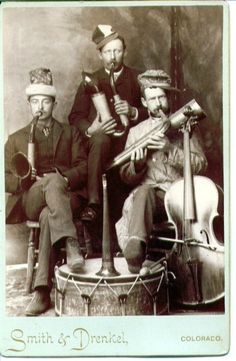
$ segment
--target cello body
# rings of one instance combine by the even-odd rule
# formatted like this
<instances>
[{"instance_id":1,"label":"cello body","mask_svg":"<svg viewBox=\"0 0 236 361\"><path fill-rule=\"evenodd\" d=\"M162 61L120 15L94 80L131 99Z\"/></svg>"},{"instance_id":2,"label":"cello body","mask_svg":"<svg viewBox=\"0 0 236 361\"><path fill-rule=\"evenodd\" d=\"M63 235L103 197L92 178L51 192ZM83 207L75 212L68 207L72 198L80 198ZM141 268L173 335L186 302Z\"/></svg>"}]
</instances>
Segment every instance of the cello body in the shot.
<instances>
[{"instance_id":1,"label":"cello body","mask_svg":"<svg viewBox=\"0 0 236 361\"><path fill-rule=\"evenodd\" d=\"M182 245L175 243L169 255L168 266L175 274L176 278L176 302L188 305L201 305L216 302L224 297L224 247L223 238L220 242L215 235L214 227L220 217L219 210L221 206L220 201L223 199L222 192L211 179L201 176L192 176L194 211L195 216L187 222L187 239L183 229L184 209L184 197L185 193L184 186L184 179L178 180L172 184L165 197L165 206L169 222L173 224L175 229L176 239L180 239L184 240Z\"/></svg>"}]
</instances>

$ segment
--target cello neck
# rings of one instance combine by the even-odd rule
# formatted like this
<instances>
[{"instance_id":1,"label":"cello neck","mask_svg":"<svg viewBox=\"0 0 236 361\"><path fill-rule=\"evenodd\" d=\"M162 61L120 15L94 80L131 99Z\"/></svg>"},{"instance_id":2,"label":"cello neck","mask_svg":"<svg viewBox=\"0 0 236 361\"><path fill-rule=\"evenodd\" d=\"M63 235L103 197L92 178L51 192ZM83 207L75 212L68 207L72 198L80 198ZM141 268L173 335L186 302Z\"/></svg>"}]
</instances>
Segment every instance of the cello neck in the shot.
<instances>
[{"instance_id":1,"label":"cello neck","mask_svg":"<svg viewBox=\"0 0 236 361\"><path fill-rule=\"evenodd\" d=\"M184 220L187 221L194 220L195 218L194 196L194 191L193 180L191 164L190 147L190 138L189 129L185 129L184 132L184 186Z\"/></svg>"}]
</instances>

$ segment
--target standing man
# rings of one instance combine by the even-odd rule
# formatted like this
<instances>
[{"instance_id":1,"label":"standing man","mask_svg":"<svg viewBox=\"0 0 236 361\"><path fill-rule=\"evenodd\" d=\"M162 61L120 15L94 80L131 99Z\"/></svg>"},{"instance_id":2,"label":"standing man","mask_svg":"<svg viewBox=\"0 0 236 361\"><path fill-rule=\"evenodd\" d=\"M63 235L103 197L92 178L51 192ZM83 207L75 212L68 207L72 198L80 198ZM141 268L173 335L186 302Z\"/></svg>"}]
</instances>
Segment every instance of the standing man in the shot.
<instances>
[{"instance_id":1,"label":"standing man","mask_svg":"<svg viewBox=\"0 0 236 361\"><path fill-rule=\"evenodd\" d=\"M184 154L183 150L182 137L178 136L176 132L169 136L165 135L165 131L168 126L169 107L168 100L168 95L170 91L177 91L171 85L171 78L162 70L149 70L137 77L141 88L143 105L148 108L149 118L139 124L131 129L128 136L125 148L127 148L136 142L155 127L158 127L154 135L150 136L144 147L140 147L131 153L130 161L121 167L120 172L123 181L135 187L126 200L123 209L123 215L116 225L118 240L120 246L126 259L130 272L138 274L146 255L147 242L152 230L154 216L161 217L165 214L164 199L165 193L169 188L173 182L183 176ZM193 173L198 173L206 170L207 162L199 138L194 130L191 137L190 146L191 165Z\"/></svg>"},{"instance_id":2,"label":"standing man","mask_svg":"<svg viewBox=\"0 0 236 361\"><path fill-rule=\"evenodd\" d=\"M101 204L101 189L102 175L109 160L123 150L126 141L127 133L120 138L114 137L117 122L119 122L119 116L123 114L128 117L131 127L147 117L146 109L142 107L140 89L137 80L138 71L130 68L124 65L124 57L126 53L126 48L124 39L109 25L98 25L93 34L92 39L96 45L103 67L94 73L93 77L96 81L99 90L105 93L112 117L113 118L105 122L101 122L92 103L91 95L87 92L83 83L79 86L69 118L70 124L76 126L84 135L87 139L88 143L88 207L82 212L81 219L85 221L95 221L100 210ZM110 84L109 75L113 65L116 91L122 99L114 105L112 88Z\"/></svg>"},{"instance_id":3,"label":"standing man","mask_svg":"<svg viewBox=\"0 0 236 361\"><path fill-rule=\"evenodd\" d=\"M27 219L40 222L39 248L38 265L34 286L35 292L33 298L25 311L26 315L36 316L46 311L50 306L50 293L52 286L53 266L50 260L58 248L65 242L67 257L67 263L72 271L79 271L84 265L84 260L78 243L76 230L73 220L72 210L77 214L85 202L86 192L85 187L87 176L87 165L85 151L78 130L66 124L60 123L51 116L56 105L56 90L53 84L51 70L41 68L30 71L30 85L25 89L33 119L30 124L9 136L5 146L5 184L6 192L11 193L8 200L6 212L7 223L14 223L21 222ZM34 128L35 166L30 172L20 176L23 164L27 163L28 144ZM23 161L19 166L14 160Z\"/></svg>"}]
</instances>

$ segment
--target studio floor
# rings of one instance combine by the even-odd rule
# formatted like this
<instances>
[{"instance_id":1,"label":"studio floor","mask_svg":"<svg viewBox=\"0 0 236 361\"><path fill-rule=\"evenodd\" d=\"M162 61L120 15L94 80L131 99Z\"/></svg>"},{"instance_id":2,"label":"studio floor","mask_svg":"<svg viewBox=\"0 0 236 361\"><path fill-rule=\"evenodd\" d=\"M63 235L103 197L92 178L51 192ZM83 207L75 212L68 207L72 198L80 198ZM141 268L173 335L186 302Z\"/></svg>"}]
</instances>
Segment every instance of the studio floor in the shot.
<instances>
[{"instance_id":1,"label":"studio floor","mask_svg":"<svg viewBox=\"0 0 236 361\"><path fill-rule=\"evenodd\" d=\"M6 316L25 316L24 312L26 307L32 298L32 294L26 294L25 291L26 269L26 265L18 265L14 266L7 266L6 270ZM51 317L55 316L54 307L54 293L55 295L54 288L51 294L52 306L49 310L41 315L46 317L48 316Z\"/></svg>"}]
</instances>

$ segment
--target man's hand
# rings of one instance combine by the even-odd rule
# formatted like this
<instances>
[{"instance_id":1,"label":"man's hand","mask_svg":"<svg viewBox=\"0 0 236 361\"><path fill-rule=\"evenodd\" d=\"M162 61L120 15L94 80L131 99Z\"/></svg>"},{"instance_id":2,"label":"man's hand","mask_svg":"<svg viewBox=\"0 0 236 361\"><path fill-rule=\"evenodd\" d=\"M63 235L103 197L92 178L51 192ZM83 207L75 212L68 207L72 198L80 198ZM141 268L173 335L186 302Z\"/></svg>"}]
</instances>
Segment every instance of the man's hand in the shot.
<instances>
[{"instance_id":1,"label":"man's hand","mask_svg":"<svg viewBox=\"0 0 236 361\"><path fill-rule=\"evenodd\" d=\"M144 167L146 163L147 155L147 148L143 149L144 148L137 148L131 153L131 157L130 160L134 162L135 168L135 169L137 172L142 170Z\"/></svg>"},{"instance_id":2,"label":"man's hand","mask_svg":"<svg viewBox=\"0 0 236 361\"><path fill-rule=\"evenodd\" d=\"M136 113L135 112L135 108L134 108L131 106L129 104L126 100L122 100L118 101L114 104L116 113L119 115L123 114L129 117L130 118L134 117Z\"/></svg>"},{"instance_id":3,"label":"man's hand","mask_svg":"<svg viewBox=\"0 0 236 361\"><path fill-rule=\"evenodd\" d=\"M37 173L36 169L32 167L31 170L31 180L37 180Z\"/></svg>"},{"instance_id":4,"label":"man's hand","mask_svg":"<svg viewBox=\"0 0 236 361\"><path fill-rule=\"evenodd\" d=\"M168 151L170 147L170 142L169 140L163 133L159 132L159 133L152 135L148 138L147 144L147 148L149 149L156 150Z\"/></svg>"},{"instance_id":5,"label":"man's hand","mask_svg":"<svg viewBox=\"0 0 236 361\"><path fill-rule=\"evenodd\" d=\"M98 113L92 124L87 130L88 135L91 136L95 135L96 134L112 134L116 131L115 130L117 124L115 120L113 119L112 119L102 122L99 121L99 115Z\"/></svg>"}]
</instances>

